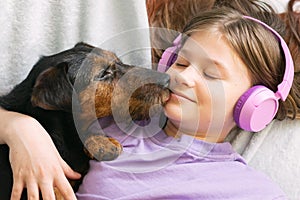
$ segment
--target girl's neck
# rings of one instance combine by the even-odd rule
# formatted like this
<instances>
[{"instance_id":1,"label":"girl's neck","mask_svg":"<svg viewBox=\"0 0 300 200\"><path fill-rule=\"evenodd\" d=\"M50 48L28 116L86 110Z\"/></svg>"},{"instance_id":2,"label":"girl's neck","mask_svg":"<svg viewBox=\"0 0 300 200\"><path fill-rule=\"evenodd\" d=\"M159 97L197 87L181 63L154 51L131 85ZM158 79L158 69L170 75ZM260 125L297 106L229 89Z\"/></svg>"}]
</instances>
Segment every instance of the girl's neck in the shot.
<instances>
[{"instance_id":1,"label":"girl's neck","mask_svg":"<svg viewBox=\"0 0 300 200\"><path fill-rule=\"evenodd\" d=\"M205 133L201 134L202 133L187 133L179 129L178 128L178 127L169 120L168 120L166 125L164 128L165 133L169 136L171 137L178 138L182 136L182 135L186 135L193 136L195 139L200 140L207 141L205 142L219 143L223 142L225 137L221 137L219 134L218 137L209 136ZM214 135L213 133L212 135Z\"/></svg>"}]
</instances>

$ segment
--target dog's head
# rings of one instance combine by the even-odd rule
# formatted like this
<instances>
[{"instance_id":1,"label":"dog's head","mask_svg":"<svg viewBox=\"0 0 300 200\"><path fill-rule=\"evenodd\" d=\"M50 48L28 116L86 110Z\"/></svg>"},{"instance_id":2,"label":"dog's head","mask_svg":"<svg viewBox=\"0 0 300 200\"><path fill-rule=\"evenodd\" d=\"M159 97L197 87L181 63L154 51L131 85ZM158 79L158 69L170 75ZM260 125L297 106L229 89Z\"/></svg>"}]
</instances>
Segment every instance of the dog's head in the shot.
<instances>
[{"instance_id":1,"label":"dog's head","mask_svg":"<svg viewBox=\"0 0 300 200\"><path fill-rule=\"evenodd\" d=\"M157 104L164 104L168 98L169 94L167 87L169 80L168 75L151 70L139 67L124 64L114 53L83 43L78 43L75 47L52 56L43 57L35 66L33 70L38 70L39 74L36 80L33 88L31 100L33 105L48 110L62 110L68 112L79 112L80 117L87 126L96 118L112 115L112 112L117 112L117 115L126 117L127 111L133 119L145 119L149 118L149 109Z\"/></svg>"}]
</instances>

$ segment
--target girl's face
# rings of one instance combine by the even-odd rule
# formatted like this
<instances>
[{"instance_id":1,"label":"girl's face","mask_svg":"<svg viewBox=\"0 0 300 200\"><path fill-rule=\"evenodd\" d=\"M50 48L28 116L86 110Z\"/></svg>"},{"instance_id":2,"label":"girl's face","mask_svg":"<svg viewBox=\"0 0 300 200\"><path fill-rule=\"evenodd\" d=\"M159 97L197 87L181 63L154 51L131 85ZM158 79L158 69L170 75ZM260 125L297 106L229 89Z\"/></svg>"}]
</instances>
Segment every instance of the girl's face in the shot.
<instances>
[{"instance_id":1,"label":"girl's face","mask_svg":"<svg viewBox=\"0 0 300 200\"><path fill-rule=\"evenodd\" d=\"M233 114L234 107L238 99L245 91L251 87L251 82L248 70L240 59L221 36L207 32L198 32L191 35L179 52L177 60L170 68L167 72L171 78L170 89L172 92L171 96L165 107L165 113L169 120L168 121L165 130L167 134L175 136L175 134L185 134L192 135L200 139L212 142L221 142L235 125Z\"/></svg>"}]
</instances>

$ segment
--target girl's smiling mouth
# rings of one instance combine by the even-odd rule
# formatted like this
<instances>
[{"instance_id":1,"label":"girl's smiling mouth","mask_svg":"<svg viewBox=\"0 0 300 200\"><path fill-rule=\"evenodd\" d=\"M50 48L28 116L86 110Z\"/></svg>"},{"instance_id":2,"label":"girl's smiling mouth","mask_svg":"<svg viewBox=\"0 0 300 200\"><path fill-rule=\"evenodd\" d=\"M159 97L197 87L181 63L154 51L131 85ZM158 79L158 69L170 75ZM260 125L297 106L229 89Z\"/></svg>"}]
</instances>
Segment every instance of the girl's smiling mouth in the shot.
<instances>
[{"instance_id":1,"label":"girl's smiling mouth","mask_svg":"<svg viewBox=\"0 0 300 200\"><path fill-rule=\"evenodd\" d=\"M187 95L183 93L172 90L171 92L170 99L175 98L179 100L182 99L182 100L186 100L196 103L196 102L195 100L191 98Z\"/></svg>"}]
</instances>

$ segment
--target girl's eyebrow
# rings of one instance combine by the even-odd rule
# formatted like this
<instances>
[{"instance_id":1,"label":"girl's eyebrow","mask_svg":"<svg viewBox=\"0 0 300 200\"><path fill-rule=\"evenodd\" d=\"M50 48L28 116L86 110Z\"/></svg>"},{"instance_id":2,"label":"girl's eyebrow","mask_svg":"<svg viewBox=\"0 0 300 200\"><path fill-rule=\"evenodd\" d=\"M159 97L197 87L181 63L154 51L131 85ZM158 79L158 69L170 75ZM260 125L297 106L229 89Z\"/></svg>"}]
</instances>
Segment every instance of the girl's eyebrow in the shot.
<instances>
[{"instance_id":1,"label":"girl's eyebrow","mask_svg":"<svg viewBox=\"0 0 300 200\"><path fill-rule=\"evenodd\" d=\"M223 63L216 60L209 59L221 70L226 71L227 71L227 68Z\"/></svg>"}]
</instances>

